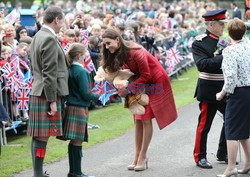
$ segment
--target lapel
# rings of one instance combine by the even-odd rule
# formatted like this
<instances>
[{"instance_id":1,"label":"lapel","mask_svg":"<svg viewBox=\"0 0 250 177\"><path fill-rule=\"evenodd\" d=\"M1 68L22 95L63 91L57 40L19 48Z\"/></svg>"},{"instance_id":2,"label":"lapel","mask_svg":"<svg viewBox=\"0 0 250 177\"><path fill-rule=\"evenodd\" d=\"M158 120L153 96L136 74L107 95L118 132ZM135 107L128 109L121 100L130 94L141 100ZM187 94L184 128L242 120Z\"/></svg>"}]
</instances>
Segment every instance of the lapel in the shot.
<instances>
[{"instance_id":1,"label":"lapel","mask_svg":"<svg viewBox=\"0 0 250 177\"><path fill-rule=\"evenodd\" d=\"M62 47L61 44L57 38L49 29L42 27L41 30L48 33L54 37L58 44L62 52L67 65L68 67L69 65L69 64L66 58L66 56Z\"/></svg>"}]
</instances>

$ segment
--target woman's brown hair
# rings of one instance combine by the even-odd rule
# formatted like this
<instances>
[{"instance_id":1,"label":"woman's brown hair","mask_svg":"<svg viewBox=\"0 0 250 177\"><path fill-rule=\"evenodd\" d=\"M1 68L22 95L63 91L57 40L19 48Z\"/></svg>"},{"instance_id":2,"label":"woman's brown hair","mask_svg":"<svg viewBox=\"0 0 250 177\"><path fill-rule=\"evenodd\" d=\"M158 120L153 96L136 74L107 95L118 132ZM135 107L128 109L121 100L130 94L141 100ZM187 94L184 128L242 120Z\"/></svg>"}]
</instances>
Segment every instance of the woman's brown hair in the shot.
<instances>
[{"instance_id":1,"label":"woman's brown hair","mask_svg":"<svg viewBox=\"0 0 250 177\"><path fill-rule=\"evenodd\" d=\"M246 30L246 27L245 23L241 20L237 18L230 20L228 23L227 27L229 36L234 40L241 40L244 35Z\"/></svg>"},{"instance_id":2,"label":"woman's brown hair","mask_svg":"<svg viewBox=\"0 0 250 177\"><path fill-rule=\"evenodd\" d=\"M128 53L130 48L129 47L127 43L127 42L124 41L119 33L119 32L114 29L110 28L107 28L104 32L102 36L102 38L107 38L112 39L114 40L118 38L119 40L119 47L115 53L110 53L108 49L107 49L104 44L102 47L102 51L103 55L101 61L101 66L106 70L109 72L115 72L119 70L125 63L128 59L129 58L129 54Z\"/></svg>"},{"instance_id":3,"label":"woman's brown hair","mask_svg":"<svg viewBox=\"0 0 250 177\"><path fill-rule=\"evenodd\" d=\"M66 52L66 57L69 64L69 66L71 66L74 60L75 62L77 59L77 55L80 54L85 54L87 50L85 49L87 48L83 47L85 46L79 43L75 43L71 44L71 45L67 53Z\"/></svg>"}]
</instances>

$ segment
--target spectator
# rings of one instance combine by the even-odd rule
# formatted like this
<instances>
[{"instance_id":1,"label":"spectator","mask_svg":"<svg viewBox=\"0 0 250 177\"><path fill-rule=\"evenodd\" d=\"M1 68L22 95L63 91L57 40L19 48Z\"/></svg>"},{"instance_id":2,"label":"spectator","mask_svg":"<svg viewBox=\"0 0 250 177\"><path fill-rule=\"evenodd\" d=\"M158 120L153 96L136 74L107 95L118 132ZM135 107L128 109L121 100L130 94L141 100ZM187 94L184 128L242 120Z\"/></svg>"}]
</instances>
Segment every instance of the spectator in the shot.
<instances>
[{"instance_id":1,"label":"spectator","mask_svg":"<svg viewBox=\"0 0 250 177\"><path fill-rule=\"evenodd\" d=\"M62 47L64 48L68 43L71 44L75 42L75 36L76 38L75 31L73 29L69 29L65 31L63 40L62 41Z\"/></svg>"},{"instance_id":2,"label":"spectator","mask_svg":"<svg viewBox=\"0 0 250 177\"><path fill-rule=\"evenodd\" d=\"M243 19L242 18L241 11L238 7L236 3L237 2L232 2L230 5L233 10L232 19L235 18Z\"/></svg>"},{"instance_id":3,"label":"spectator","mask_svg":"<svg viewBox=\"0 0 250 177\"><path fill-rule=\"evenodd\" d=\"M16 39L19 43L20 38L26 36L27 36L27 29L25 27L21 26L16 30Z\"/></svg>"},{"instance_id":4,"label":"spectator","mask_svg":"<svg viewBox=\"0 0 250 177\"><path fill-rule=\"evenodd\" d=\"M28 36L24 36L20 38L19 41L21 43L28 43L26 44L30 45L32 41L32 38Z\"/></svg>"}]
</instances>

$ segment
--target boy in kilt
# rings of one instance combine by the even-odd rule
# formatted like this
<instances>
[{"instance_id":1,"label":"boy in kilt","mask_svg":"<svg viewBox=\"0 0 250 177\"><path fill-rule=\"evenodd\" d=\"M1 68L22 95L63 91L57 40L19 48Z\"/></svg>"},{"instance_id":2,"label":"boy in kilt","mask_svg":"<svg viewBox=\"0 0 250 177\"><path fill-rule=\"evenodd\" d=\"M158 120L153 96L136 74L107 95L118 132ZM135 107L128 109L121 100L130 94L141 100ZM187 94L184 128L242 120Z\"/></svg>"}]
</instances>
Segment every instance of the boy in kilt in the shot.
<instances>
[{"instance_id":1,"label":"boy in kilt","mask_svg":"<svg viewBox=\"0 0 250 177\"><path fill-rule=\"evenodd\" d=\"M33 168L33 177L41 177L48 176L47 174L43 174L43 163L45 155L47 142L50 136L62 136L62 118L61 114L64 96L68 95L68 71L66 57L59 41L57 40L56 35L64 23L64 16L62 10L57 7L49 7L44 13L44 25L35 36L31 44L31 48L30 52L31 58L31 70L33 75L32 90L30 94L29 115L30 118L28 124L27 135L32 136L31 149Z\"/></svg>"},{"instance_id":2,"label":"boy in kilt","mask_svg":"<svg viewBox=\"0 0 250 177\"><path fill-rule=\"evenodd\" d=\"M91 85L90 77L87 71L82 64L83 59L87 57L88 53L86 49L82 44L78 43L73 43L66 55L70 65L68 87L69 85L69 94L66 98L67 107L65 112L65 116L63 120L63 139L70 140L68 147L69 169L68 177L89 177L81 171L82 147L82 141L88 142L88 133L87 129L88 121L88 108L90 105L91 101L97 101L100 95L90 93L88 89L89 89Z\"/></svg>"}]
</instances>

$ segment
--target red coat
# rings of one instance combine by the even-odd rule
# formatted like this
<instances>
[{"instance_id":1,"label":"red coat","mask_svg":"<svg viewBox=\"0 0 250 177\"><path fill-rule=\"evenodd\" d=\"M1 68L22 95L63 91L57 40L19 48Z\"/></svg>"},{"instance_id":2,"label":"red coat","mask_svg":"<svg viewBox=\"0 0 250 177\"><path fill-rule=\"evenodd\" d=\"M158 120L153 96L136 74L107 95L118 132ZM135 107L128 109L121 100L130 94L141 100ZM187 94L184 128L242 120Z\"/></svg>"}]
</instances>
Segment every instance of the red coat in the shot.
<instances>
[{"instance_id":1,"label":"red coat","mask_svg":"<svg viewBox=\"0 0 250 177\"><path fill-rule=\"evenodd\" d=\"M147 93L149 97L149 103L157 122L160 129L162 129L174 121L177 117L177 113L173 95L171 86L170 81L166 72L159 62L147 51L142 47L136 44L132 44L130 47L138 49L130 49L129 54L129 59L124 66L125 68L129 68L132 72L140 76L135 81L136 84L144 84L152 86L152 85L156 86L155 89L148 92Z\"/></svg>"}]
</instances>

